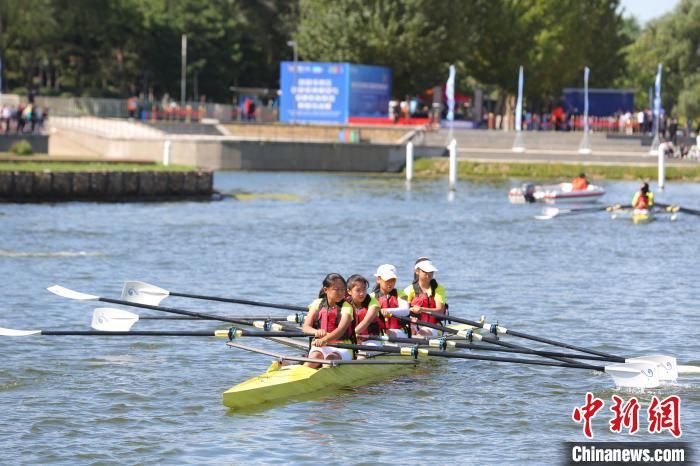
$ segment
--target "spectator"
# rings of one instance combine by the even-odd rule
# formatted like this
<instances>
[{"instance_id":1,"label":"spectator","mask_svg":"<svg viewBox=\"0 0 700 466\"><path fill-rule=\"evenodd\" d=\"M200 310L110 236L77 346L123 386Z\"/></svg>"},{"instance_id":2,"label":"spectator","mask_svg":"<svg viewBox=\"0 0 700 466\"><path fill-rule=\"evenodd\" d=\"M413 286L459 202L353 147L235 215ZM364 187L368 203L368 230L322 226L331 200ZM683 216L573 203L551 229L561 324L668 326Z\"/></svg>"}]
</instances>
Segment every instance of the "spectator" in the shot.
<instances>
[{"instance_id":1,"label":"spectator","mask_svg":"<svg viewBox=\"0 0 700 466\"><path fill-rule=\"evenodd\" d=\"M248 120L251 121L256 121L256 105L254 101L250 99L249 103L250 102L248 109Z\"/></svg>"},{"instance_id":2,"label":"spectator","mask_svg":"<svg viewBox=\"0 0 700 466\"><path fill-rule=\"evenodd\" d=\"M2 121L4 121L5 125L5 133L9 133L10 129L10 124L12 117L13 113L12 108L8 105L6 105L2 107Z\"/></svg>"},{"instance_id":3,"label":"spectator","mask_svg":"<svg viewBox=\"0 0 700 466\"><path fill-rule=\"evenodd\" d=\"M133 96L132 96L128 98L127 103L128 114L130 119L134 119L137 115L138 105L138 101L137 97Z\"/></svg>"},{"instance_id":4,"label":"spectator","mask_svg":"<svg viewBox=\"0 0 700 466\"><path fill-rule=\"evenodd\" d=\"M24 112L25 108L23 104L20 104L17 109L15 116L16 120L16 133L22 133L24 130L25 121L24 118Z\"/></svg>"}]
</instances>

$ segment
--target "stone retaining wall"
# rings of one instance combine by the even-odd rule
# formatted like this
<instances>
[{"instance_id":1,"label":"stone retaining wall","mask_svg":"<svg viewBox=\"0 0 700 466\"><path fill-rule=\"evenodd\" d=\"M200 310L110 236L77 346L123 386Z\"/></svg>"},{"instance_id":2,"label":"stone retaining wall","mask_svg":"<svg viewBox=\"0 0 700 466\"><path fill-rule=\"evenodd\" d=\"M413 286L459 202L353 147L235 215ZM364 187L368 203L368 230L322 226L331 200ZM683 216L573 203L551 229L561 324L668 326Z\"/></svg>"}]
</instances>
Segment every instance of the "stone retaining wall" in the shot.
<instances>
[{"instance_id":1,"label":"stone retaining wall","mask_svg":"<svg viewBox=\"0 0 700 466\"><path fill-rule=\"evenodd\" d=\"M138 201L209 200L213 197L213 172L207 171L183 172L136 171L52 172L48 171L36 172L24 172L0 171L0 202L48 202L81 201L116 202Z\"/></svg>"}]
</instances>

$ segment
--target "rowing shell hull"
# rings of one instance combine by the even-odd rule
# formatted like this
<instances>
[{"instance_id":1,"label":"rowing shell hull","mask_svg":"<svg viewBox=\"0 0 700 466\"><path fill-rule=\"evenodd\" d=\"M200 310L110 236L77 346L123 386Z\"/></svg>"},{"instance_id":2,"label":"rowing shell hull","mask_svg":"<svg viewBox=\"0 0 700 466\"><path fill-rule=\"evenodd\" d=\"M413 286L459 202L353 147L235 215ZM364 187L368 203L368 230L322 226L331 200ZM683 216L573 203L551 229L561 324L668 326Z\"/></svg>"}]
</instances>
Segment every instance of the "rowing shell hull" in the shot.
<instances>
[{"instance_id":1,"label":"rowing shell hull","mask_svg":"<svg viewBox=\"0 0 700 466\"><path fill-rule=\"evenodd\" d=\"M652 222L654 219L654 215L650 210L644 209L635 209L632 213L632 220L634 224L644 224Z\"/></svg>"},{"instance_id":2,"label":"rowing shell hull","mask_svg":"<svg viewBox=\"0 0 700 466\"><path fill-rule=\"evenodd\" d=\"M273 362L267 372L236 385L223 393L223 405L233 409L248 408L267 403L285 400L335 388L351 387L379 381L391 376L411 372L415 366L399 364L393 365L343 365L314 369L301 365L282 366L277 362Z\"/></svg>"}]
</instances>

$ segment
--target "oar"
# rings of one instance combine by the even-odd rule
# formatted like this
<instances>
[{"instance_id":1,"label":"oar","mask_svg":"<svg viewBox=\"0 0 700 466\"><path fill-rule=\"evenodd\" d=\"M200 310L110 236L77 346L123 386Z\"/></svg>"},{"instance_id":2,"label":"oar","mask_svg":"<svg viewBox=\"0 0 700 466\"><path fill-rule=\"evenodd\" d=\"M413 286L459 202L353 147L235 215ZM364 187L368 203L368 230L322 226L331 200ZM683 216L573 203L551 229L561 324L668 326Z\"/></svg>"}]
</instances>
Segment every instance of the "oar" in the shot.
<instances>
[{"instance_id":1,"label":"oar","mask_svg":"<svg viewBox=\"0 0 700 466\"><path fill-rule=\"evenodd\" d=\"M492 324L460 318L451 315L447 316L436 313L431 313L435 318L452 321L468 325L477 328L483 328L496 336L501 335L510 335L538 342L569 349L606 358L611 361L615 360L624 361L624 357L573 345L537 336L519 332L504 327L497 324ZM416 325L424 325L426 322L420 322Z\"/></svg>"},{"instance_id":2,"label":"oar","mask_svg":"<svg viewBox=\"0 0 700 466\"><path fill-rule=\"evenodd\" d=\"M614 364L606 366L595 366L584 364L536 360L467 354L456 352L439 351L414 347L406 347L358 345L334 343L327 346L364 351L379 351L417 358L430 356L459 359L504 362L520 364L593 370L609 374L613 379L616 385L620 387L653 388L660 386L660 382L656 364L646 361L627 363Z\"/></svg>"},{"instance_id":3,"label":"oar","mask_svg":"<svg viewBox=\"0 0 700 466\"><path fill-rule=\"evenodd\" d=\"M91 325L93 329L101 331L129 331L133 325L140 320L157 319L157 316L142 316L122 309L110 308L96 308L93 313L92 321ZM248 318L238 318L236 323L248 325L266 330L280 331L291 330L282 325L275 323L275 320L264 317L260 318L246 317ZM219 320L215 319L186 316L175 316L173 317L161 317L161 319L190 320ZM286 319L294 319L296 316L290 316Z\"/></svg>"},{"instance_id":4,"label":"oar","mask_svg":"<svg viewBox=\"0 0 700 466\"><path fill-rule=\"evenodd\" d=\"M251 325L249 321L245 321L228 317L189 311L173 308L139 303L116 299L102 297L78 292L58 285L54 285L46 289L51 292L62 297L75 300L88 301L97 301L121 305L148 309L170 313L226 322L235 323L241 325Z\"/></svg>"},{"instance_id":5,"label":"oar","mask_svg":"<svg viewBox=\"0 0 700 466\"><path fill-rule=\"evenodd\" d=\"M414 322L409 319L396 316L392 316L402 322L434 329L462 337L467 338L470 342L474 340L487 342L488 343L504 347L527 350L533 355L537 355L535 350L533 350L511 343L504 342L496 338L485 336L475 333L471 329L465 330L458 330L443 326L422 321ZM560 357L542 356L549 358L568 363L577 363L577 361ZM436 317L457 321L450 316L449 317L441 314L432 314ZM472 324L467 324L472 326Z\"/></svg>"},{"instance_id":6,"label":"oar","mask_svg":"<svg viewBox=\"0 0 700 466\"><path fill-rule=\"evenodd\" d=\"M233 327L231 329L210 331L118 331L114 332L71 330L20 330L4 328L0 327L0 336L5 336L16 337L41 335L52 336L164 336L171 337L215 337L233 339L240 337L309 337L305 334L300 332L253 332Z\"/></svg>"},{"instance_id":7,"label":"oar","mask_svg":"<svg viewBox=\"0 0 700 466\"><path fill-rule=\"evenodd\" d=\"M239 304L262 307L272 308L305 312L309 310L305 307L292 305L271 303L241 299L200 295L170 291L160 287L143 282L137 281L129 281L125 283L122 293L122 299L127 301L155 305L159 305L162 300L169 296L182 297L195 299Z\"/></svg>"},{"instance_id":8,"label":"oar","mask_svg":"<svg viewBox=\"0 0 700 466\"><path fill-rule=\"evenodd\" d=\"M329 360L314 358L291 356L284 355L277 353L251 347L232 342L227 342L226 346L237 348L256 353L274 357L281 361L311 362L323 365L327 365L331 367L343 365L415 365L419 362L415 360L376 360L372 359L356 360ZM376 351L376 347L371 347Z\"/></svg>"},{"instance_id":9,"label":"oar","mask_svg":"<svg viewBox=\"0 0 700 466\"><path fill-rule=\"evenodd\" d=\"M540 220L549 220L556 217L566 216L605 211L611 211L623 209L632 207L629 205L623 205L617 204L615 205L586 208L574 209L562 209L554 207L547 207L543 209L543 214L534 217Z\"/></svg>"},{"instance_id":10,"label":"oar","mask_svg":"<svg viewBox=\"0 0 700 466\"><path fill-rule=\"evenodd\" d=\"M660 203L654 204L663 208L670 212L680 212L700 216L700 210L691 209L682 207L678 205L672 205Z\"/></svg>"},{"instance_id":11,"label":"oar","mask_svg":"<svg viewBox=\"0 0 700 466\"><path fill-rule=\"evenodd\" d=\"M112 332L119 331L125 332L130 330L131 326L144 318L133 313L121 309L105 308L96 308L93 314L92 324L92 328L96 330ZM266 338L272 341L291 347L295 349L304 351L308 349L308 344L288 337L277 337L271 336ZM289 330L277 324L267 325L269 321L253 321L252 326L264 329L265 331L282 332ZM289 316L293 318L296 316Z\"/></svg>"},{"instance_id":12,"label":"oar","mask_svg":"<svg viewBox=\"0 0 700 466\"><path fill-rule=\"evenodd\" d=\"M383 335L373 335L361 337L368 340L397 343L406 343L437 348L443 351L453 348L492 352L499 352L534 355L551 358L551 357L581 359L588 360L614 362L625 362L625 359L615 359L596 356L561 352L543 351L526 348L513 348L497 346L488 346L469 343L464 343L460 341L448 339L444 337L432 338L396 338Z\"/></svg>"}]
</instances>

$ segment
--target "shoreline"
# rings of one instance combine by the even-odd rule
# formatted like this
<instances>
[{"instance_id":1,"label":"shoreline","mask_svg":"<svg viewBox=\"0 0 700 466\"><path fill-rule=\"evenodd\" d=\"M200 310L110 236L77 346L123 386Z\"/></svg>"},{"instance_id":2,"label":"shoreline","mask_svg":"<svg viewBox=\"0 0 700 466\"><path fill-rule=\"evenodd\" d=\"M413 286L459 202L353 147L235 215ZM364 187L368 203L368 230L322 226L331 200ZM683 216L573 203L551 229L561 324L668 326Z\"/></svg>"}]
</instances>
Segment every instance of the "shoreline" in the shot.
<instances>
[{"instance_id":1,"label":"shoreline","mask_svg":"<svg viewBox=\"0 0 700 466\"><path fill-rule=\"evenodd\" d=\"M584 172L590 180L623 180L656 179L658 175L658 167L649 165L615 164L568 163L556 162L522 162L500 161L474 161L458 160L457 169L459 178L493 179L500 180L512 178L529 179L560 179L569 180ZM448 176L449 172L449 162L446 157L441 159L420 159L415 161L414 170L414 178L434 178ZM666 166L666 180L675 181L700 182L700 164L676 166Z\"/></svg>"}]
</instances>

